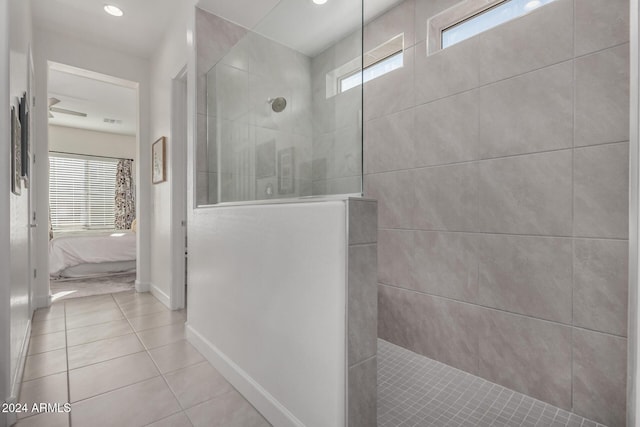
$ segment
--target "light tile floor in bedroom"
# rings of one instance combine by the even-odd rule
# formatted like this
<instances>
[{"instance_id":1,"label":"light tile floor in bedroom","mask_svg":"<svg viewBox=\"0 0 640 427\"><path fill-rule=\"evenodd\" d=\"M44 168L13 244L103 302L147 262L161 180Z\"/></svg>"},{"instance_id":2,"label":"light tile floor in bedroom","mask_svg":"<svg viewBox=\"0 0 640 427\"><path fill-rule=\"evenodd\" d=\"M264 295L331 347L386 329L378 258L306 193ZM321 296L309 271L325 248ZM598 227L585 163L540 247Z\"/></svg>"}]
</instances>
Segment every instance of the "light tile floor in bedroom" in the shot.
<instances>
[{"instance_id":1,"label":"light tile floor in bedroom","mask_svg":"<svg viewBox=\"0 0 640 427\"><path fill-rule=\"evenodd\" d=\"M72 403L72 414L22 414L17 427L39 427L154 426L261 427L270 425L185 339L185 312L172 312L148 293L123 292L115 294L65 300L35 313L20 400L30 407L33 402ZM420 426L454 426L599 427L603 426L386 342L378 340L378 427Z\"/></svg>"}]
</instances>

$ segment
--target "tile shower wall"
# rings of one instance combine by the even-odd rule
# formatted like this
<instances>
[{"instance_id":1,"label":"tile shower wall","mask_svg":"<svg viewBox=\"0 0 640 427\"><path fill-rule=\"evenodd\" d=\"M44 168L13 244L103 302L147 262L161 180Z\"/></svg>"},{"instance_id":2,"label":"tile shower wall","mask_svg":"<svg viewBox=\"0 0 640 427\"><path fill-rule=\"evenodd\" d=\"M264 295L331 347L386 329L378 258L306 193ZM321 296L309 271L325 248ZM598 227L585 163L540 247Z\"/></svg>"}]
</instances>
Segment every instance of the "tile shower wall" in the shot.
<instances>
[{"instance_id":1,"label":"tile shower wall","mask_svg":"<svg viewBox=\"0 0 640 427\"><path fill-rule=\"evenodd\" d=\"M200 47L198 58L199 97L198 108L199 147L198 158L198 203L203 204L231 201L263 199L311 195L311 60L307 56L201 10L197 10L196 29L199 33L198 39L213 44ZM276 179L277 157L280 152L293 147L295 168L293 190L282 193ZM267 100L283 96L288 103L283 112L274 112Z\"/></svg>"},{"instance_id":2,"label":"tile shower wall","mask_svg":"<svg viewBox=\"0 0 640 427\"><path fill-rule=\"evenodd\" d=\"M457 0L406 0L365 27L365 51L404 31L405 41L404 67L367 83L364 88L364 143L365 195L379 201L379 337L609 426L625 425L626 367L629 64L628 0L558 0L522 17L429 56L425 43L427 19L456 4Z\"/></svg>"},{"instance_id":3,"label":"tile shower wall","mask_svg":"<svg viewBox=\"0 0 640 427\"><path fill-rule=\"evenodd\" d=\"M362 121L361 116L362 90L360 86L331 96L327 94L327 85L337 85L338 81L330 81L327 74L359 57L362 51L362 31L356 31L311 59L312 103L313 124L312 181L312 195L339 194L354 194L362 192Z\"/></svg>"}]
</instances>

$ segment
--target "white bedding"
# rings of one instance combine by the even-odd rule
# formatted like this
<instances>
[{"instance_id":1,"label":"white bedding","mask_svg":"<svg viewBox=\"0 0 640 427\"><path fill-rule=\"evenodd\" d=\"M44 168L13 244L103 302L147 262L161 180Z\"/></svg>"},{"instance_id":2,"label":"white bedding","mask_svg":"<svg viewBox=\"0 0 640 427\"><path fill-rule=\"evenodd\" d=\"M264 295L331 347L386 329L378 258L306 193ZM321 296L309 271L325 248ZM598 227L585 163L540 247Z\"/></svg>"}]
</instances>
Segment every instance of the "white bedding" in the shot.
<instances>
[{"instance_id":1,"label":"white bedding","mask_svg":"<svg viewBox=\"0 0 640 427\"><path fill-rule=\"evenodd\" d=\"M118 231L62 235L51 240L49 244L49 263L50 275L54 276L67 268L86 263L97 263L127 261L132 261L136 259L136 235L131 231Z\"/></svg>"}]
</instances>

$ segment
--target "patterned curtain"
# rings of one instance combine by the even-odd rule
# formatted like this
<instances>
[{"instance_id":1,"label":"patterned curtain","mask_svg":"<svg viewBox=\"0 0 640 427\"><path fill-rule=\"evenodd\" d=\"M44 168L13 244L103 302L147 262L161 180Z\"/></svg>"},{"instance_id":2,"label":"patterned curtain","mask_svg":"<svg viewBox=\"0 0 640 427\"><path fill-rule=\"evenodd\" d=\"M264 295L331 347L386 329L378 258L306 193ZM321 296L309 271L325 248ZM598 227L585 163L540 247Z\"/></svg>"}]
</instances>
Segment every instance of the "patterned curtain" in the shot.
<instances>
[{"instance_id":1,"label":"patterned curtain","mask_svg":"<svg viewBox=\"0 0 640 427\"><path fill-rule=\"evenodd\" d=\"M130 229L132 221L135 219L135 190L132 178L132 170L133 160L127 159L120 159L117 166L115 198L115 228L120 230L123 229Z\"/></svg>"}]
</instances>

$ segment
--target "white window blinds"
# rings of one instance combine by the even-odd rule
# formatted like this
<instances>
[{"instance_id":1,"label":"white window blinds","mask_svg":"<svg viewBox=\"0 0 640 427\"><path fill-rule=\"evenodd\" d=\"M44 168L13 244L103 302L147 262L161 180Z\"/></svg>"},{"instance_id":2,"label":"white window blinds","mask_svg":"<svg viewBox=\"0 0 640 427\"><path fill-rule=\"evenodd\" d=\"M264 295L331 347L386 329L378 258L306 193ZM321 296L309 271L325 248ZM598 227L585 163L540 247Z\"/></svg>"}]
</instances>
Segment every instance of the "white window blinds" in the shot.
<instances>
[{"instance_id":1,"label":"white window blinds","mask_svg":"<svg viewBox=\"0 0 640 427\"><path fill-rule=\"evenodd\" d=\"M99 159L91 157L76 157L56 155L51 155L49 159L50 163L50 207L52 227L54 231L88 230L99 229L114 229L115 189L117 166L118 159Z\"/></svg>"}]
</instances>

